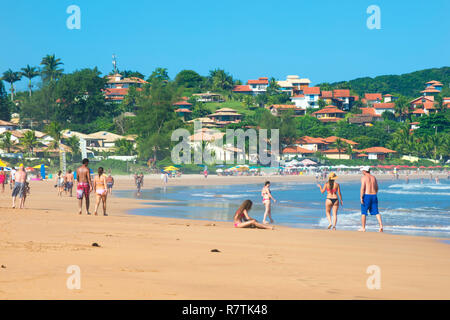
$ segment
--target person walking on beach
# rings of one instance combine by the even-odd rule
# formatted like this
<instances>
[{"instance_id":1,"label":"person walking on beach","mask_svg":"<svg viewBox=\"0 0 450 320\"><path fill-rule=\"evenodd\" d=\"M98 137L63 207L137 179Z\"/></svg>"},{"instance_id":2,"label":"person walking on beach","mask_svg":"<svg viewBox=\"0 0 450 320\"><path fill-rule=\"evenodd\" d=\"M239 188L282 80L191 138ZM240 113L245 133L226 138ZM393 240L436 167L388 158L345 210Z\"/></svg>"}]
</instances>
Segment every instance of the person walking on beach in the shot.
<instances>
[{"instance_id":1,"label":"person walking on beach","mask_svg":"<svg viewBox=\"0 0 450 320\"><path fill-rule=\"evenodd\" d=\"M85 198L86 210L87 215L90 215L89 211L89 207L90 203L89 198L90 191L92 188L92 184L90 172L88 166L89 162L90 161L86 158L82 160L82 166L79 167L76 172L77 186L77 194L79 213L81 216L82 212L82 207L83 197Z\"/></svg>"},{"instance_id":2,"label":"person walking on beach","mask_svg":"<svg viewBox=\"0 0 450 320\"><path fill-rule=\"evenodd\" d=\"M239 228L249 228L254 227L252 228L267 229L273 229L273 226L269 226L262 224L258 223L255 219L251 218L248 213L251 209L253 204L251 200L245 200L236 211L234 217L234 227Z\"/></svg>"},{"instance_id":3,"label":"person walking on beach","mask_svg":"<svg viewBox=\"0 0 450 320\"><path fill-rule=\"evenodd\" d=\"M107 180L105 174L104 176L104 171L103 167L99 167L98 170L98 175L94 177L94 184L93 188L96 195L96 202L94 211L94 215L97 215L97 211L100 203L100 201L102 201L103 209L103 215L107 217L106 210L107 188Z\"/></svg>"},{"instance_id":4,"label":"person walking on beach","mask_svg":"<svg viewBox=\"0 0 450 320\"><path fill-rule=\"evenodd\" d=\"M57 194L58 196L62 196L62 192L64 191L64 179L62 175L62 171L59 171L57 175L56 180Z\"/></svg>"},{"instance_id":5,"label":"person walking on beach","mask_svg":"<svg viewBox=\"0 0 450 320\"><path fill-rule=\"evenodd\" d=\"M15 184L15 176L16 172L17 172L15 168L14 167L11 169L10 178L10 189L13 189Z\"/></svg>"},{"instance_id":6,"label":"person walking on beach","mask_svg":"<svg viewBox=\"0 0 450 320\"><path fill-rule=\"evenodd\" d=\"M362 227L358 231L365 232L367 212L369 211L371 215L376 215L379 225L379 232L383 232L383 226L381 216L378 210L378 200L377 196L378 190L378 186L376 178L370 174L370 166L365 166L360 169L363 175L361 179L360 199L361 203L361 217Z\"/></svg>"},{"instance_id":7,"label":"person walking on beach","mask_svg":"<svg viewBox=\"0 0 450 320\"><path fill-rule=\"evenodd\" d=\"M0 183L2 191L2 193L4 193L6 180L6 174L3 167L1 167L0 170Z\"/></svg>"},{"instance_id":8,"label":"person walking on beach","mask_svg":"<svg viewBox=\"0 0 450 320\"><path fill-rule=\"evenodd\" d=\"M114 179L111 175L111 174L110 172L107 178L106 177L107 189L109 194L112 194L112 190L114 183Z\"/></svg>"},{"instance_id":9,"label":"person walking on beach","mask_svg":"<svg viewBox=\"0 0 450 320\"><path fill-rule=\"evenodd\" d=\"M65 176L66 184L66 188L67 192L69 192L70 197L72 197L73 187L74 179L74 175L71 169L69 169Z\"/></svg>"},{"instance_id":10,"label":"person walking on beach","mask_svg":"<svg viewBox=\"0 0 450 320\"><path fill-rule=\"evenodd\" d=\"M337 214L339 206L339 201L341 206L343 205L342 195L341 194L340 185L334 181L337 179L337 175L334 173L330 173L327 184L326 182L323 187L317 184L322 194L327 190L327 196L325 204L326 214L327 218L329 222L328 230L333 226L333 230L336 230L337 218ZM331 209L332 211L333 219L331 219Z\"/></svg>"},{"instance_id":11,"label":"person walking on beach","mask_svg":"<svg viewBox=\"0 0 450 320\"><path fill-rule=\"evenodd\" d=\"M266 220L268 216L271 224L274 222L271 215L271 200L273 200L275 204L277 202L276 201L273 197L270 190L270 182L266 181L264 186L261 192L263 199L262 201L265 207L265 211L263 219L263 224L267 224L268 223Z\"/></svg>"},{"instance_id":12,"label":"person walking on beach","mask_svg":"<svg viewBox=\"0 0 450 320\"><path fill-rule=\"evenodd\" d=\"M24 206L26 194L25 195L26 190L26 186L27 174L22 164L16 172L14 178L15 181L13 190L12 191L12 208L16 208L16 197L19 196L20 200L20 209L24 208Z\"/></svg>"}]
</instances>

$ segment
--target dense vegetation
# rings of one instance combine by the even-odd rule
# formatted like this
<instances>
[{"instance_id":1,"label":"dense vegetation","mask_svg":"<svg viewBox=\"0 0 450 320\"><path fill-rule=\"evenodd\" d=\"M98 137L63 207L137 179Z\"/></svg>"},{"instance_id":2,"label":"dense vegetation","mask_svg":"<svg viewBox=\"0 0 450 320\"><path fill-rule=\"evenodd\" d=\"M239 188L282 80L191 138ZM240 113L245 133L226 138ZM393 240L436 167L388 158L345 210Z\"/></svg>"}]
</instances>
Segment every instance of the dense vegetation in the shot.
<instances>
[{"instance_id":1,"label":"dense vegetation","mask_svg":"<svg viewBox=\"0 0 450 320\"><path fill-rule=\"evenodd\" d=\"M360 78L348 81L344 81L332 83L325 83L319 84L323 90L336 89L350 89L361 96L365 93L369 93L396 94L409 97L415 97L420 95L420 91L424 90L424 84L430 80L435 80L448 85L450 82L450 67L442 67L422 70L400 75L384 75L373 78L369 77Z\"/></svg>"},{"instance_id":2,"label":"dense vegetation","mask_svg":"<svg viewBox=\"0 0 450 320\"><path fill-rule=\"evenodd\" d=\"M53 55L48 55L41 60L41 69L27 65L21 72L5 71L0 82L0 120L10 120L13 113L19 113L22 127L48 132L55 140L54 149L61 140L61 129L70 129L86 133L104 130L122 135L137 134L137 150L133 150L132 144L124 140L117 143L115 153L123 156L137 153L142 164L154 159L162 164L170 162L170 151L173 144L170 140L171 132L177 128L184 127L193 132L192 126L181 120L174 111L173 103L184 97L189 97L189 102L193 104L192 113L186 120L205 116L222 107L232 108L243 115L242 123L229 125L228 128L246 128L279 129L282 143L286 145L292 144L297 138L306 135L316 137L336 136L359 142L358 149L376 146L384 146L398 151L397 157L403 154L445 161L449 160L450 114L442 103L442 96L450 96L448 87L436 98L440 109L438 114L414 119L409 112L408 98L417 96L428 80L438 80L448 86L450 82L450 68L429 69L398 76L382 76L374 78L364 78L330 84L320 84L323 90L334 88L348 88L361 95L366 92L397 93L401 97L396 103L395 114L383 114L384 121L375 122L373 126L361 126L347 122L347 117L361 112L362 103L358 102L344 120L334 123L322 123L311 115L311 110L304 117L294 117L292 113L286 113L279 117L273 116L264 106L275 104L291 104L288 94L279 92L275 79L270 78L267 93L254 96L232 93L232 86L243 83L221 69L212 70L205 77L192 70L181 70L172 81L165 68L157 68L146 78L142 72L128 70L120 71L123 76L145 78L149 82L141 89L131 87L122 103L106 103L102 92L106 87L106 80L97 68L77 70L71 73L64 73L62 61ZM226 102L203 103L197 101L190 95L207 91L220 93ZM20 141L23 146L32 155L37 144L37 138L31 132ZM75 139L65 139L64 143L72 150L71 161L80 158L79 141ZM13 85L23 76L29 79L27 91L17 92ZM11 138L4 134L0 138L0 148L11 148ZM348 153L355 152L348 146L339 141L335 147ZM410 133L409 121L420 121L420 129ZM31 80L37 76L42 79L34 89ZM3 82L10 85L9 96ZM325 107L322 100L319 107Z\"/></svg>"}]
</instances>

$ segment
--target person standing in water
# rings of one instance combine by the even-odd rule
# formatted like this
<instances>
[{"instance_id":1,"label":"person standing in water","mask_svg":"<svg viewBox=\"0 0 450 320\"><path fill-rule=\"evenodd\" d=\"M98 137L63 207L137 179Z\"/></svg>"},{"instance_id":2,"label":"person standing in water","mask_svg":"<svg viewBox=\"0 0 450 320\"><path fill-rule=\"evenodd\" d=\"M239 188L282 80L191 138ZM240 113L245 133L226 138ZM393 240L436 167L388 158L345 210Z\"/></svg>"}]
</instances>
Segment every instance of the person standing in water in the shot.
<instances>
[{"instance_id":1,"label":"person standing in water","mask_svg":"<svg viewBox=\"0 0 450 320\"><path fill-rule=\"evenodd\" d=\"M334 181L337 179L337 175L334 173L330 173L327 184L326 182L323 187L317 184L322 194L327 190L327 196L325 204L326 214L327 218L329 222L328 230L333 226L333 230L336 230L337 218L337 214L339 206L339 201L341 206L343 205L342 195L341 194L340 185ZM332 211L333 219L331 219L331 209Z\"/></svg>"},{"instance_id":2,"label":"person standing in water","mask_svg":"<svg viewBox=\"0 0 450 320\"><path fill-rule=\"evenodd\" d=\"M275 204L277 202L276 201L273 197L270 190L270 182L266 181L264 186L261 192L263 199L262 201L265 207L265 211L263 219L263 224L267 224L268 223L266 220L268 216L271 224L274 222L271 215L271 200L273 200Z\"/></svg>"},{"instance_id":3,"label":"person standing in water","mask_svg":"<svg viewBox=\"0 0 450 320\"><path fill-rule=\"evenodd\" d=\"M94 215L97 215L97 211L101 200L102 202L103 208L103 212L104 216L107 216L106 212L106 208L107 192L108 194L107 187L107 180L105 174L104 176L104 171L103 167L99 167L98 170L98 175L94 177L94 189L96 196L96 202L94 211Z\"/></svg>"},{"instance_id":4,"label":"person standing in water","mask_svg":"<svg viewBox=\"0 0 450 320\"><path fill-rule=\"evenodd\" d=\"M92 184L90 172L88 166L89 162L90 161L86 158L82 160L82 166L79 167L76 172L77 186L77 195L79 211L80 216L82 213L82 207L83 197L85 198L86 208L86 214L90 215L89 209L90 203L89 195L92 188Z\"/></svg>"},{"instance_id":5,"label":"person standing in water","mask_svg":"<svg viewBox=\"0 0 450 320\"><path fill-rule=\"evenodd\" d=\"M358 231L365 232L367 212L369 211L371 215L376 215L379 225L379 232L383 232L383 226L381 216L378 210L378 200L377 196L378 190L378 186L376 178L370 174L370 166L365 166L360 169L363 175L361 179L360 199L361 205L361 217L362 227Z\"/></svg>"},{"instance_id":6,"label":"person standing in water","mask_svg":"<svg viewBox=\"0 0 450 320\"><path fill-rule=\"evenodd\" d=\"M251 200L245 200L240 206L235 213L234 218L234 227L239 228L250 228L252 227L262 229L273 229L273 227L258 223L255 219L251 218L248 213L251 209L253 204Z\"/></svg>"}]
</instances>

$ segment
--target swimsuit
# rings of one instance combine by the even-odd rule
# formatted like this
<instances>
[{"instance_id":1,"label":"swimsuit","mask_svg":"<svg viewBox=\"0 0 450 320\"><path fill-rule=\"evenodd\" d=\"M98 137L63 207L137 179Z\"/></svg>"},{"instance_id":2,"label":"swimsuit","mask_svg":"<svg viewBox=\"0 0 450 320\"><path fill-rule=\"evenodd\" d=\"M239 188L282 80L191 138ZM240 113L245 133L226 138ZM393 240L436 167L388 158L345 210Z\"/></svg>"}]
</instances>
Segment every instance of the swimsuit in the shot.
<instances>
[{"instance_id":1,"label":"swimsuit","mask_svg":"<svg viewBox=\"0 0 450 320\"><path fill-rule=\"evenodd\" d=\"M0 177L0 184L4 184L5 180L5 174L1 174Z\"/></svg>"},{"instance_id":2,"label":"swimsuit","mask_svg":"<svg viewBox=\"0 0 450 320\"><path fill-rule=\"evenodd\" d=\"M12 197L20 196L18 197L22 198L24 197L25 189L25 183L21 182L16 182L13 189L12 193Z\"/></svg>"},{"instance_id":3,"label":"swimsuit","mask_svg":"<svg viewBox=\"0 0 450 320\"><path fill-rule=\"evenodd\" d=\"M113 183L111 182L107 182L107 186L108 188L112 188L113 187Z\"/></svg>"},{"instance_id":4,"label":"swimsuit","mask_svg":"<svg viewBox=\"0 0 450 320\"><path fill-rule=\"evenodd\" d=\"M77 197L78 199L82 199L83 198L83 194L86 198L89 196L90 191L90 187L89 183L85 182L78 182L77 187Z\"/></svg>"},{"instance_id":5,"label":"swimsuit","mask_svg":"<svg viewBox=\"0 0 450 320\"><path fill-rule=\"evenodd\" d=\"M271 202L270 201L270 197L269 196L270 192L271 191L267 190L263 192L263 198L262 202L265 203L267 201Z\"/></svg>"},{"instance_id":6,"label":"swimsuit","mask_svg":"<svg viewBox=\"0 0 450 320\"><path fill-rule=\"evenodd\" d=\"M363 197L363 204L361 204L361 214L363 215L367 215L367 211L369 211L371 215L375 215L379 214L378 207L378 199L376 194L365 194Z\"/></svg>"},{"instance_id":7,"label":"swimsuit","mask_svg":"<svg viewBox=\"0 0 450 320\"><path fill-rule=\"evenodd\" d=\"M332 199L334 198L328 198L326 199L331 201L333 206L335 205L336 201L338 201L338 198Z\"/></svg>"},{"instance_id":8,"label":"swimsuit","mask_svg":"<svg viewBox=\"0 0 450 320\"><path fill-rule=\"evenodd\" d=\"M100 195L104 195L106 192L106 190L104 189L97 188L96 191L97 194Z\"/></svg>"}]
</instances>

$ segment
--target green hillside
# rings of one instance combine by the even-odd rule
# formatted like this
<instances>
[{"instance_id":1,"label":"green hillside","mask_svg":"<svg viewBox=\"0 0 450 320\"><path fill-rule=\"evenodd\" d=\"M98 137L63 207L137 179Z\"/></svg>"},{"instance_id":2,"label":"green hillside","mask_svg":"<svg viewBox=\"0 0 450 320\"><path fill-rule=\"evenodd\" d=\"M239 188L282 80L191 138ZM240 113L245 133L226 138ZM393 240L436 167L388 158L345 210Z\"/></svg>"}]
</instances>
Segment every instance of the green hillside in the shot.
<instances>
[{"instance_id":1,"label":"green hillside","mask_svg":"<svg viewBox=\"0 0 450 320\"><path fill-rule=\"evenodd\" d=\"M445 88L448 88L450 83L450 67L442 67L422 70L400 75L386 75L378 76L374 78L368 77L354 79L354 80L331 83L323 83L318 85L323 89L321 90L345 88L350 89L362 96L365 93L373 93L378 92L383 94L394 93L410 97L414 97L420 95L420 91L424 90L425 83L431 80L436 80L442 82Z\"/></svg>"}]
</instances>

